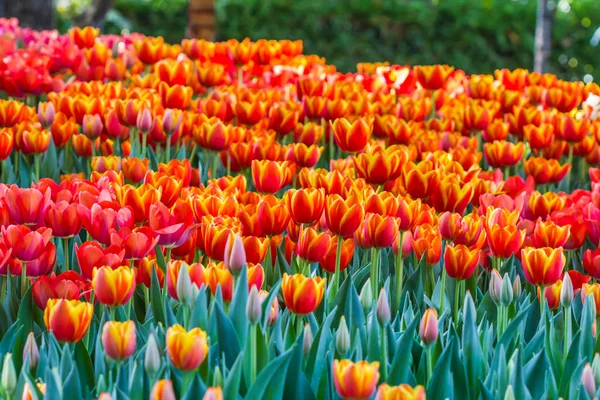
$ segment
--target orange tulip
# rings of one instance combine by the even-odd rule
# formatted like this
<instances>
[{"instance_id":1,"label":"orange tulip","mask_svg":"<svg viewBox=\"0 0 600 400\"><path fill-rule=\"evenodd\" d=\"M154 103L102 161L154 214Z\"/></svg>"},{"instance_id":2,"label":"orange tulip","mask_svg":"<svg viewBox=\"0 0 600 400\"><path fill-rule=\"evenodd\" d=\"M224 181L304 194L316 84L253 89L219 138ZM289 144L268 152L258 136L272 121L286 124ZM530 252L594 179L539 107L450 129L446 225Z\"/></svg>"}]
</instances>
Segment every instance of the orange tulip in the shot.
<instances>
[{"instance_id":1,"label":"orange tulip","mask_svg":"<svg viewBox=\"0 0 600 400\"><path fill-rule=\"evenodd\" d=\"M589 131L590 123L589 119L584 119L576 120L571 114L566 114L561 116L561 117L558 121L556 133L558 138L566 141L570 143L577 143L583 140Z\"/></svg>"},{"instance_id":2,"label":"orange tulip","mask_svg":"<svg viewBox=\"0 0 600 400\"><path fill-rule=\"evenodd\" d=\"M69 29L69 35L72 39L76 46L83 48L89 48L93 47L97 37L99 36L100 30L90 26L82 28L76 27Z\"/></svg>"},{"instance_id":3,"label":"orange tulip","mask_svg":"<svg viewBox=\"0 0 600 400\"><path fill-rule=\"evenodd\" d=\"M463 214L473 197L474 191L470 183L462 184L454 181L451 179L447 178L440 181L439 184L432 187L431 196L432 204L437 211L440 212L451 211Z\"/></svg>"},{"instance_id":4,"label":"orange tulip","mask_svg":"<svg viewBox=\"0 0 600 400\"><path fill-rule=\"evenodd\" d=\"M346 118L340 118L329 124L333 132L335 141L342 151L349 153L357 153L364 149L371 136L373 128L372 120L364 119L359 118L353 122L348 121Z\"/></svg>"},{"instance_id":5,"label":"orange tulip","mask_svg":"<svg viewBox=\"0 0 600 400\"><path fill-rule=\"evenodd\" d=\"M523 156L525 151L525 145L521 142L517 143L516 145L510 142L504 141L494 141L493 143L484 143L484 156L489 165L493 167L499 167L501 168L511 166L517 164Z\"/></svg>"},{"instance_id":6,"label":"orange tulip","mask_svg":"<svg viewBox=\"0 0 600 400\"><path fill-rule=\"evenodd\" d=\"M331 273L335 273L338 244L338 238L333 236L330 239L329 246L326 253L319 262L321 267L326 271ZM353 239L345 239L342 243L340 262L340 271L345 270L349 265L354 253L355 245Z\"/></svg>"},{"instance_id":7,"label":"orange tulip","mask_svg":"<svg viewBox=\"0 0 600 400\"><path fill-rule=\"evenodd\" d=\"M57 113L53 122L49 127L54 143L58 147L63 147L69 140L73 135L78 133L78 126L76 122L73 118L69 118L62 112Z\"/></svg>"},{"instance_id":8,"label":"orange tulip","mask_svg":"<svg viewBox=\"0 0 600 400\"><path fill-rule=\"evenodd\" d=\"M526 125L523 128L525 138L529 144L532 149L538 150L543 149L550 146L554 139L554 126L551 124L547 124L545 123L538 126L532 124Z\"/></svg>"},{"instance_id":9,"label":"orange tulip","mask_svg":"<svg viewBox=\"0 0 600 400\"><path fill-rule=\"evenodd\" d=\"M447 273L452 279L463 280L470 278L473 273L478 266L481 253L481 251L476 249L471 251L470 249L464 245L460 244L455 246L446 245L446 249L444 255L444 267Z\"/></svg>"},{"instance_id":10,"label":"orange tulip","mask_svg":"<svg viewBox=\"0 0 600 400\"><path fill-rule=\"evenodd\" d=\"M499 225L494 225L489 228L486 227L487 242L491 253L496 257L504 259L508 258L512 255L516 254L521 248L524 242L525 236L525 232L518 229L513 225L502 227Z\"/></svg>"},{"instance_id":11,"label":"orange tulip","mask_svg":"<svg viewBox=\"0 0 600 400\"><path fill-rule=\"evenodd\" d=\"M132 356L136 348L136 329L134 321L129 320L125 322L107 321L104 325L102 332L102 344L104 349L104 353L113 360L123 360Z\"/></svg>"},{"instance_id":12,"label":"orange tulip","mask_svg":"<svg viewBox=\"0 0 600 400\"><path fill-rule=\"evenodd\" d=\"M46 152L48 150L52 136L49 130L41 130L33 129L31 130L25 130L22 135L21 151L25 154L38 154Z\"/></svg>"},{"instance_id":13,"label":"orange tulip","mask_svg":"<svg viewBox=\"0 0 600 400\"><path fill-rule=\"evenodd\" d=\"M76 300L56 299L49 299L44 312L44 321L48 330L52 332L58 341L73 342L77 342L81 340L87 332L93 315L93 305L89 303Z\"/></svg>"},{"instance_id":14,"label":"orange tulip","mask_svg":"<svg viewBox=\"0 0 600 400\"><path fill-rule=\"evenodd\" d=\"M206 285L205 272L204 266L200 263L196 263L188 264L179 260L170 260L167 264L166 272L167 278L167 288L170 296L176 300L179 300L176 289L178 279L181 267L185 266L188 270L191 281L199 290L203 284Z\"/></svg>"},{"instance_id":15,"label":"orange tulip","mask_svg":"<svg viewBox=\"0 0 600 400\"><path fill-rule=\"evenodd\" d=\"M126 304L132 296L136 286L135 273L131 268L125 266L121 266L115 269L104 266L95 271L92 284L97 300L104 305L113 306L117 306Z\"/></svg>"},{"instance_id":16,"label":"orange tulip","mask_svg":"<svg viewBox=\"0 0 600 400\"><path fill-rule=\"evenodd\" d=\"M0 161L7 159L12 153L14 144L14 140L13 133L8 129L0 129Z\"/></svg>"},{"instance_id":17,"label":"orange tulip","mask_svg":"<svg viewBox=\"0 0 600 400\"><path fill-rule=\"evenodd\" d=\"M441 260L442 246L442 239L439 234L431 232L426 232L418 235L416 231L414 237L411 241L412 247L418 260L420 260L425 254L426 263L431 266L436 264Z\"/></svg>"},{"instance_id":18,"label":"orange tulip","mask_svg":"<svg viewBox=\"0 0 600 400\"><path fill-rule=\"evenodd\" d=\"M391 247L393 243L397 240L399 228L397 218L389 216L382 216L377 214L367 213L363 222L363 228L356 231L356 233L361 235L364 241L365 247L371 247L382 248Z\"/></svg>"},{"instance_id":19,"label":"orange tulip","mask_svg":"<svg viewBox=\"0 0 600 400\"><path fill-rule=\"evenodd\" d=\"M288 162L281 162L265 160L259 161L254 159L251 166L252 168L252 177L254 185L257 191L263 193L276 193L287 184L290 171L292 164Z\"/></svg>"},{"instance_id":20,"label":"orange tulip","mask_svg":"<svg viewBox=\"0 0 600 400\"><path fill-rule=\"evenodd\" d=\"M465 112L465 124L466 128L473 130L484 130L488 127L491 118L494 113L484 106L479 105L474 102L467 105Z\"/></svg>"},{"instance_id":21,"label":"orange tulip","mask_svg":"<svg viewBox=\"0 0 600 400\"><path fill-rule=\"evenodd\" d=\"M298 112L292 109L287 108L284 106L276 106L271 108L269 118L269 129L273 129L273 130L281 135L286 135L292 131L293 131L298 121L299 116Z\"/></svg>"},{"instance_id":22,"label":"orange tulip","mask_svg":"<svg viewBox=\"0 0 600 400\"><path fill-rule=\"evenodd\" d=\"M361 224L364 217L364 210L359 200L356 196L351 196L344 200L341 196L335 194L327 197L325 209L325 216L328 229L336 235L342 236L344 238L348 238L352 237Z\"/></svg>"},{"instance_id":23,"label":"orange tulip","mask_svg":"<svg viewBox=\"0 0 600 400\"><path fill-rule=\"evenodd\" d=\"M538 218L545 218L554 212L560 211L564 208L566 199L561 195L554 192L546 192L543 194L535 191L530 194L526 207L525 213L530 220L535 220Z\"/></svg>"},{"instance_id":24,"label":"orange tulip","mask_svg":"<svg viewBox=\"0 0 600 400\"><path fill-rule=\"evenodd\" d=\"M207 356L209 351L207 340L207 334L199 328L195 328L187 332L183 326L177 324L168 328L166 336L166 348L169 359L174 366L179 369L185 371L191 371L196 369L200 366Z\"/></svg>"},{"instance_id":25,"label":"orange tulip","mask_svg":"<svg viewBox=\"0 0 600 400\"><path fill-rule=\"evenodd\" d=\"M284 300L286 307L293 313L299 315L304 315L312 313L319 305L323 298L326 280L320 277L308 278L301 274L296 274L291 276L284 273L281 286Z\"/></svg>"},{"instance_id":26,"label":"orange tulip","mask_svg":"<svg viewBox=\"0 0 600 400\"><path fill-rule=\"evenodd\" d=\"M483 139L487 142L492 142L497 140L502 141L507 139L509 132L509 124L504 122L501 120L494 120L489 124L482 134Z\"/></svg>"},{"instance_id":27,"label":"orange tulip","mask_svg":"<svg viewBox=\"0 0 600 400\"><path fill-rule=\"evenodd\" d=\"M311 263L320 261L325 255L329 247L331 236L326 232L319 233L312 228L309 227L301 231L295 251L298 257L306 260Z\"/></svg>"},{"instance_id":28,"label":"orange tulip","mask_svg":"<svg viewBox=\"0 0 600 400\"><path fill-rule=\"evenodd\" d=\"M259 224L262 234L269 236L282 234L285 230L290 220L290 215L287 206L273 196L268 195L261 200L257 207L257 223Z\"/></svg>"},{"instance_id":29,"label":"orange tulip","mask_svg":"<svg viewBox=\"0 0 600 400\"><path fill-rule=\"evenodd\" d=\"M422 87L428 90L436 90L442 88L444 84L450 75L454 72L454 68L446 65L434 65L432 66L415 66L414 71L417 78Z\"/></svg>"},{"instance_id":30,"label":"orange tulip","mask_svg":"<svg viewBox=\"0 0 600 400\"><path fill-rule=\"evenodd\" d=\"M397 386L390 386L386 383L384 383L379 386L375 399L376 400L426 400L426 395L424 387L420 385L413 388L409 384L404 384Z\"/></svg>"},{"instance_id":31,"label":"orange tulip","mask_svg":"<svg viewBox=\"0 0 600 400\"><path fill-rule=\"evenodd\" d=\"M562 288L563 280L559 279L551 285L544 287L544 296L547 302L549 310L556 310L560 305L560 296Z\"/></svg>"},{"instance_id":32,"label":"orange tulip","mask_svg":"<svg viewBox=\"0 0 600 400\"><path fill-rule=\"evenodd\" d=\"M570 235L570 225L560 226L551 221L547 221L537 220L532 236L532 242L533 246L538 248L547 247L556 248L565 246Z\"/></svg>"},{"instance_id":33,"label":"orange tulip","mask_svg":"<svg viewBox=\"0 0 600 400\"><path fill-rule=\"evenodd\" d=\"M158 265L156 258L152 256L148 256L138 261L137 267L135 268L136 284L138 285L142 284L148 288L151 288L151 283L153 272L156 272L159 285L159 287L163 287L165 275L161 268Z\"/></svg>"},{"instance_id":34,"label":"orange tulip","mask_svg":"<svg viewBox=\"0 0 600 400\"><path fill-rule=\"evenodd\" d=\"M160 94L163 107L171 109L179 109L184 110L188 108L190 104L193 93L193 89L191 87L180 85L176 85L170 86L164 82L159 83L159 94Z\"/></svg>"},{"instance_id":35,"label":"orange tulip","mask_svg":"<svg viewBox=\"0 0 600 400\"><path fill-rule=\"evenodd\" d=\"M138 183L142 181L147 172L149 167L150 161L149 159L143 159L141 160L135 157L131 157L129 158L121 158L121 164L122 170L127 180L133 183Z\"/></svg>"},{"instance_id":36,"label":"orange tulip","mask_svg":"<svg viewBox=\"0 0 600 400\"><path fill-rule=\"evenodd\" d=\"M596 306L596 316L600 315L600 283L594 283L590 284L586 283L582 287L582 301L585 301L585 299L588 295L592 295Z\"/></svg>"},{"instance_id":37,"label":"orange tulip","mask_svg":"<svg viewBox=\"0 0 600 400\"><path fill-rule=\"evenodd\" d=\"M556 248L552 248L546 247L537 249L528 247L521 250L521 259L523 267L523 271L526 279L532 284L536 286L541 286L550 285L556 282L561 276L566 262L566 258L562 247Z\"/></svg>"},{"instance_id":38,"label":"orange tulip","mask_svg":"<svg viewBox=\"0 0 600 400\"><path fill-rule=\"evenodd\" d=\"M259 100L249 101L240 101L236 103L234 110L240 124L249 125L255 125L265 117L267 116L267 104Z\"/></svg>"},{"instance_id":39,"label":"orange tulip","mask_svg":"<svg viewBox=\"0 0 600 400\"><path fill-rule=\"evenodd\" d=\"M192 132L193 134L193 138L200 147L214 151L222 151L228 148L233 140L233 136L231 132L233 126L227 125L219 121L212 121L210 120L203 123L199 126L194 127Z\"/></svg>"},{"instance_id":40,"label":"orange tulip","mask_svg":"<svg viewBox=\"0 0 600 400\"><path fill-rule=\"evenodd\" d=\"M403 166L406 162L408 158L408 153L404 151L396 151L389 153L381 151L370 154L366 153L362 153L353 158L356 171L359 177L364 178L366 182L375 185L382 185L397 178L401 175Z\"/></svg>"},{"instance_id":41,"label":"orange tulip","mask_svg":"<svg viewBox=\"0 0 600 400\"><path fill-rule=\"evenodd\" d=\"M150 400L176 400L176 398L171 380L162 379L157 381L152 388L150 396Z\"/></svg>"},{"instance_id":42,"label":"orange tulip","mask_svg":"<svg viewBox=\"0 0 600 400\"><path fill-rule=\"evenodd\" d=\"M307 188L298 190L293 189L286 191L284 198L290 215L293 221L297 224L305 224L309 225L321 219L325 205L325 199L324 190L322 189Z\"/></svg>"},{"instance_id":43,"label":"orange tulip","mask_svg":"<svg viewBox=\"0 0 600 400\"><path fill-rule=\"evenodd\" d=\"M536 184L546 184L550 182L557 183L561 181L569 172L571 168L571 164L566 163L561 166L558 160L532 157L523 162L525 174L534 178Z\"/></svg>"},{"instance_id":44,"label":"orange tulip","mask_svg":"<svg viewBox=\"0 0 600 400\"><path fill-rule=\"evenodd\" d=\"M213 294L217 294L217 289L220 285L224 302L230 302L233 294L233 275L225 268L223 263L216 264L210 263L205 270L205 279Z\"/></svg>"},{"instance_id":45,"label":"orange tulip","mask_svg":"<svg viewBox=\"0 0 600 400\"><path fill-rule=\"evenodd\" d=\"M284 156L285 160L290 161L294 163L300 168L313 168L318 162L324 147L319 147L318 145L314 145L308 146L303 143L296 143L290 145L287 149Z\"/></svg>"},{"instance_id":46,"label":"orange tulip","mask_svg":"<svg viewBox=\"0 0 600 400\"><path fill-rule=\"evenodd\" d=\"M356 363L346 359L340 361L335 359L333 363L332 371L334 383L337 393L342 399L369 399L375 391L379 377L379 362L368 363L367 361L360 361Z\"/></svg>"}]
</instances>

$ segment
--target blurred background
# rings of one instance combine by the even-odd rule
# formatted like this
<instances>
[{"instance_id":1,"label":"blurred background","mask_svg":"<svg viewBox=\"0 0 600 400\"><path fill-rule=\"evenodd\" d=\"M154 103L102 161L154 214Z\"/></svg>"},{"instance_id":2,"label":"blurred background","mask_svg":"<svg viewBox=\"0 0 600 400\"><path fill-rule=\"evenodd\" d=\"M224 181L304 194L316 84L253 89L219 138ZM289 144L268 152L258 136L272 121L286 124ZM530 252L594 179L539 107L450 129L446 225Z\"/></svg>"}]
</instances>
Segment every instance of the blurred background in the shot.
<instances>
[{"instance_id":1,"label":"blurred background","mask_svg":"<svg viewBox=\"0 0 600 400\"><path fill-rule=\"evenodd\" d=\"M562 79L590 81L600 79L600 0L78 0L0 0L0 16L18 16L24 25L40 28L54 28L64 31L74 25L93 25L101 27L105 33L139 32L154 36L163 36L167 42L176 43L186 36L220 40L238 38L303 39L305 54L314 53L324 57L341 71L354 71L358 62L385 61L396 64L451 64L470 73L492 73L495 69L520 67L557 74Z\"/></svg>"}]
</instances>

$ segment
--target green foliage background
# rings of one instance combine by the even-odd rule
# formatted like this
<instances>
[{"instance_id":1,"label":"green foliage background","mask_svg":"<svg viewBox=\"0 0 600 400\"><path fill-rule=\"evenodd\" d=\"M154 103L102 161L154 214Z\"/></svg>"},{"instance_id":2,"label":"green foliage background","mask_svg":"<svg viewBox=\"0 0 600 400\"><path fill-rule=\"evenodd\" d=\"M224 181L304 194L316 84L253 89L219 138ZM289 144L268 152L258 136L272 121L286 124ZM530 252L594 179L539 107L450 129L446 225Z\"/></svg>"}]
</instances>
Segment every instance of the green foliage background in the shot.
<instances>
[{"instance_id":1,"label":"green foliage background","mask_svg":"<svg viewBox=\"0 0 600 400\"><path fill-rule=\"evenodd\" d=\"M244 38L303 39L306 53L315 53L325 57L343 71L354 71L357 61L388 61L401 64L420 64L443 63L452 64L471 73L488 73L498 68L532 67L536 8L536 0L267 0L217 0L218 38ZM600 45L592 46L591 40L596 30L600 29L600 7L597 0L556 0L557 9L553 33L553 49L549 70L566 79L582 79L587 73L600 80ZM187 15L187 0L117 0L114 8L108 16L107 31L116 33L124 29L155 35L161 35L171 42L179 42L184 34Z\"/></svg>"}]
</instances>

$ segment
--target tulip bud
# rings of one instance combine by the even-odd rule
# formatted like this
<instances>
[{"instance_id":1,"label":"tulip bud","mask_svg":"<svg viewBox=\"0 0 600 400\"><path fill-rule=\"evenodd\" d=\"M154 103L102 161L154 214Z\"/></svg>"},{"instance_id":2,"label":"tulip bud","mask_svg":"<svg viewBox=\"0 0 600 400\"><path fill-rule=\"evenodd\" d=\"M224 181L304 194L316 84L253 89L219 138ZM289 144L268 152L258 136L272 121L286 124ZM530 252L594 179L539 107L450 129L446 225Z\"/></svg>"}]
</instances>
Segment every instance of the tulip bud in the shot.
<instances>
[{"instance_id":1,"label":"tulip bud","mask_svg":"<svg viewBox=\"0 0 600 400\"><path fill-rule=\"evenodd\" d=\"M11 398L14 393L17 385L17 376L11 353L7 353L5 356L1 376L1 382L2 386Z\"/></svg>"},{"instance_id":2,"label":"tulip bud","mask_svg":"<svg viewBox=\"0 0 600 400\"><path fill-rule=\"evenodd\" d=\"M373 299L372 287L371 289L370 279L367 279L361 290L359 297L361 305L362 305L364 311L367 312L371 310Z\"/></svg>"},{"instance_id":3,"label":"tulip bud","mask_svg":"<svg viewBox=\"0 0 600 400\"><path fill-rule=\"evenodd\" d=\"M600 353L596 353L593 360L592 366L592 370L594 375L594 379L597 385L598 384L600 383Z\"/></svg>"},{"instance_id":4,"label":"tulip bud","mask_svg":"<svg viewBox=\"0 0 600 400\"><path fill-rule=\"evenodd\" d=\"M98 400L112 400L112 395L108 392L103 392L99 394Z\"/></svg>"},{"instance_id":5,"label":"tulip bud","mask_svg":"<svg viewBox=\"0 0 600 400\"><path fill-rule=\"evenodd\" d=\"M336 349L339 355L345 355L349 351L350 347L350 340L351 340L347 325L344 316L341 316L339 325L338 329L336 333Z\"/></svg>"},{"instance_id":6,"label":"tulip bud","mask_svg":"<svg viewBox=\"0 0 600 400\"><path fill-rule=\"evenodd\" d=\"M255 285L253 285L248 298L246 306L246 314L251 325L253 325L259 322L261 318L262 314L262 303L258 291Z\"/></svg>"},{"instance_id":7,"label":"tulip bud","mask_svg":"<svg viewBox=\"0 0 600 400\"><path fill-rule=\"evenodd\" d=\"M492 270L490 282L489 286L489 290L490 296L494 302L494 303L498 304L500 300L502 285L502 279L500 275L496 270Z\"/></svg>"},{"instance_id":8,"label":"tulip bud","mask_svg":"<svg viewBox=\"0 0 600 400\"><path fill-rule=\"evenodd\" d=\"M162 379L164 380L157 380L152 389L150 397L151 399L170 400L176 400L176 398L171 380Z\"/></svg>"},{"instance_id":9,"label":"tulip bud","mask_svg":"<svg viewBox=\"0 0 600 400\"><path fill-rule=\"evenodd\" d=\"M304 356L308 356L310 350L313 342L313 335L309 324L306 324L304 328L303 348L303 352Z\"/></svg>"},{"instance_id":10,"label":"tulip bud","mask_svg":"<svg viewBox=\"0 0 600 400\"><path fill-rule=\"evenodd\" d=\"M513 389L512 385L508 385L508 386L506 389L504 397L504 400L515 400L514 392Z\"/></svg>"},{"instance_id":11,"label":"tulip bud","mask_svg":"<svg viewBox=\"0 0 600 400\"><path fill-rule=\"evenodd\" d=\"M216 367L215 368L213 378L213 386L222 386L224 382L223 376L221 370L219 366L218 366Z\"/></svg>"},{"instance_id":12,"label":"tulip bud","mask_svg":"<svg viewBox=\"0 0 600 400\"><path fill-rule=\"evenodd\" d=\"M30 332L29 334L23 350L23 361L24 363L28 361L29 365L30 371L35 371L40 357L38 347L35 338L34 333Z\"/></svg>"},{"instance_id":13,"label":"tulip bud","mask_svg":"<svg viewBox=\"0 0 600 400\"><path fill-rule=\"evenodd\" d=\"M188 307L192 307L195 303L197 297L199 293L199 289L196 285L192 283L191 279L187 265L183 265L179 270L176 287L176 291L179 301Z\"/></svg>"},{"instance_id":14,"label":"tulip bud","mask_svg":"<svg viewBox=\"0 0 600 400\"><path fill-rule=\"evenodd\" d=\"M522 292L521 281L520 275L516 275L516 277L513 283L513 293L515 298L518 298Z\"/></svg>"},{"instance_id":15,"label":"tulip bud","mask_svg":"<svg viewBox=\"0 0 600 400\"><path fill-rule=\"evenodd\" d=\"M153 333L150 333L147 341L145 353L144 364L145 370L149 376L154 377L158 372L162 364L161 359L160 351L157 343Z\"/></svg>"},{"instance_id":16,"label":"tulip bud","mask_svg":"<svg viewBox=\"0 0 600 400\"><path fill-rule=\"evenodd\" d=\"M209 387L205 393L204 397L203 395L203 400L223 400L223 392L221 387L215 386L217 387Z\"/></svg>"},{"instance_id":17,"label":"tulip bud","mask_svg":"<svg viewBox=\"0 0 600 400\"><path fill-rule=\"evenodd\" d=\"M144 107L143 109L138 112L136 123L136 126L138 130L145 133L151 131L154 126L154 120L152 114L148 108Z\"/></svg>"},{"instance_id":18,"label":"tulip bud","mask_svg":"<svg viewBox=\"0 0 600 400\"><path fill-rule=\"evenodd\" d=\"M439 332L438 327L438 319L437 312L434 308L430 308L425 311L420 323L419 334L421 341L427 346L436 342L438 337Z\"/></svg>"},{"instance_id":19,"label":"tulip bud","mask_svg":"<svg viewBox=\"0 0 600 400\"><path fill-rule=\"evenodd\" d=\"M54 121L56 114L54 104L51 102L39 102L37 112L38 117L38 121L46 128L50 127Z\"/></svg>"},{"instance_id":20,"label":"tulip bud","mask_svg":"<svg viewBox=\"0 0 600 400\"><path fill-rule=\"evenodd\" d=\"M507 306L512 302L513 298L513 292L512 283L509 278L508 274L505 274L502 281L500 297L500 304Z\"/></svg>"},{"instance_id":21,"label":"tulip bud","mask_svg":"<svg viewBox=\"0 0 600 400\"><path fill-rule=\"evenodd\" d=\"M563 278L560 296L561 305L566 308L570 307L573 301L574 297L574 290L572 282L570 277L568 273L565 273Z\"/></svg>"},{"instance_id":22,"label":"tulip bud","mask_svg":"<svg viewBox=\"0 0 600 400\"><path fill-rule=\"evenodd\" d=\"M233 235L229 235L229 237L226 244L224 258L224 264L227 269L234 275L238 275L246 264L246 254L241 237L237 234Z\"/></svg>"},{"instance_id":23,"label":"tulip bud","mask_svg":"<svg viewBox=\"0 0 600 400\"><path fill-rule=\"evenodd\" d=\"M385 327L389 322L391 318L391 314L389 302L387 296L385 289L381 289L379 297L377 303L376 312L378 320L381 325Z\"/></svg>"},{"instance_id":24,"label":"tulip bud","mask_svg":"<svg viewBox=\"0 0 600 400\"><path fill-rule=\"evenodd\" d=\"M177 113L178 115L177 119L175 119L176 111L170 109L166 109L162 121L163 129L166 133L171 135L175 133L179 128L182 122L183 113L179 112Z\"/></svg>"},{"instance_id":25,"label":"tulip bud","mask_svg":"<svg viewBox=\"0 0 600 400\"><path fill-rule=\"evenodd\" d=\"M592 368L587 362L583 370L581 378L581 382L583 386L587 393L590 397L595 395L596 389L596 383L594 379L594 374Z\"/></svg>"},{"instance_id":26,"label":"tulip bud","mask_svg":"<svg viewBox=\"0 0 600 400\"><path fill-rule=\"evenodd\" d=\"M100 115L96 114L86 114L83 118L82 124L81 125L83 134L91 139L95 139L101 135L103 128L102 121Z\"/></svg>"}]
</instances>

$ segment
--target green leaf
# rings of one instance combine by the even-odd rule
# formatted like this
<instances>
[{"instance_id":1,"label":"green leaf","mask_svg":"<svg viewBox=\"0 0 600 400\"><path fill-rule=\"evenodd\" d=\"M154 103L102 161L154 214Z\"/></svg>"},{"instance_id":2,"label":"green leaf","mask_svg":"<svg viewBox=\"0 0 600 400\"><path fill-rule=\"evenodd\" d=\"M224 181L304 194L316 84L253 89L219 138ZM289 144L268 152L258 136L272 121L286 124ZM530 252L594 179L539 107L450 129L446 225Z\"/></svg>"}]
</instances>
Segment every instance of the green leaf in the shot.
<instances>
[{"instance_id":1,"label":"green leaf","mask_svg":"<svg viewBox=\"0 0 600 400\"><path fill-rule=\"evenodd\" d=\"M275 298L276 301L281 284L281 280L278 280L270 290L269 293L262 303L262 331L266 331L268 324L271 307Z\"/></svg>"},{"instance_id":2,"label":"green leaf","mask_svg":"<svg viewBox=\"0 0 600 400\"><path fill-rule=\"evenodd\" d=\"M161 249L159 245L156 245L155 250L156 257L157 263L162 272L166 274L166 263L165 258Z\"/></svg>"},{"instance_id":3,"label":"green leaf","mask_svg":"<svg viewBox=\"0 0 600 400\"><path fill-rule=\"evenodd\" d=\"M463 308L462 354L463 352L464 365L467 381L468 388L471 398L477 398L478 392L479 380L483 379L484 367L485 367L476 322L477 317L474 303L470 293L467 293Z\"/></svg>"},{"instance_id":4,"label":"green leaf","mask_svg":"<svg viewBox=\"0 0 600 400\"><path fill-rule=\"evenodd\" d=\"M207 331L208 319L207 290L203 283L201 288L194 304L190 318L189 325L192 327L199 327L203 330Z\"/></svg>"},{"instance_id":5,"label":"green leaf","mask_svg":"<svg viewBox=\"0 0 600 400\"><path fill-rule=\"evenodd\" d=\"M283 394L285 381L282 377L286 376L290 361L295 352L293 347L291 349L273 360L263 369L252 386L249 390L245 398L250 399L279 400L283 398ZM297 342L294 346L298 346Z\"/></svg>"},{"instance_id":6,"label":"green leaf","mask_svg":"<svg viewBox=\"0 0 600 400\"><path fill-rule=\"evenodd\" d=\"M523 371L522 358L521 353L517 350L516 358L513 355L514 367L513 372L510 378L510 384L512 385L513 391L515 398L526 400L532 398L525 384L525 379Z\"/></svg>"},{"instance_id":7,"label":"green leaf","mask_svg":"<svg viewBox=\"0 0 600 400\"><path fill-rule=\"evenodd\" d=\"M315 399L315 395L311 388L310 384L302 370L302 366L303 356L302 352L303 334L301 334L295 345L290 349L293 351L286 376L285 377L285 385L283 398L287 399L298 398L309 400Z\"/></svg>"},{"instance_id":8,"label":"green leaf","mask_svg":"<svg viewBox=\"0 0 600 400\"><path fill-rule=\"evenodd\" d=\"M74 359L76 367L79 372L79 376L81 383L81 388L83 393L90 393L95 386L95 380L93 367L90 355L85 347L84 343L80 341L75 344L74 353Z\"/></svg>"},{"instance_id":9,"label":"green leaf","mask_svg":"<svg viewBox=\"0 0 600 400\"><path fill-rule=\"evenodd\" d=\"M194 374L194 379L193 377L191 384L187 388L186 392L181 398L181 400L193 400L201 398L205 393L207 389L206 385L202 382L198 374Z\"/></svg>"},{"instance_id":10,"label":"green leaf","mask_svg":"<svg viewBox=\"0 0 600 400\"><path fill-rule=\"evenodd\" d=\"M326 368L325 361L332 336L331 333L331 324L337 310L334 308L323 322L314 338L313 344L310 350L306 363L305 372L310 379L313 392L317 392L321 374L323 373L323 369Z\"/></svg>"},{"instance_id":11,"label":"green leaf","mask_svg":"<svg viewBox=\"0 0 600 400\"><path fill-rule=\"evenodd\" d=\"M217 341L219 348L219 354L224 354L225 363L228 368L231 368L238 356L241 350L237 335L234 326L222 309L221 305L216 304L214 309L215 311L216 327L217 337L212 337L213 340Z\"/></svg>"},{"instance_id":12,"label":"green leaf","mask_svg":"<svg viewBox=\"0 0 600 400\"><path fill-rule=\"evenodd\" d=\"M158 171L158 165L159 163L156 154L151 146L147 146L147 151L148 157L150 161L150 166L151 170L156 171Z\"/></svg>"},{"instance_id":13,"label":"green leaf","mask_svg":"<svg viewBox=\"0 0 600 400\"><path fill-rule=\"evenodd\" d=\"M404 332L401 335L397 343L393 360L390 369L388 383L393 386L407 382L409 370L410 372L411 362L410 355L412 350L412 346L414 342L415 330L420 320L414 318Z\"/></svg>"},{"instance_id":14,"label":"green leaf","mask_svg":"<svg viewBox=\"0 0 600 400\"><path fill-rule=\"evenodd\" d=\"M427 397L433 399L439 399L454 398L454 390L450 365L453 350L452 347L456 345L456 342L453 338L448 344L435 364L435 366L431 380L427 389Z\"/></svg>"},{"instance_id":15,"label":"green leaf","mask_svg":"<svg viewBox=\"0 0 600 400\"><path fill-rule=\"evenodd\" d=\"M574 334L568 353L567 358L564 369L564 372L561 377L558 389L560 397L568 398L569 392L570 380L573 375L573 371L575 371L578 365L582 362L580 356L580 349L581 331L579 331Z\"/></svg>"},{"instance_id":16,"label":"green leaf","mask_svg":"<svg viewBox=\"0 0 600 400\"><path fill-rule=\"evenodd\" d=\"M181 161L184 161L186 158L186 146L181 146L176 156L177 159Z\"/></svg>"},{"instance_id":17,"label":"green leaf","mask_svg":"<svg viewBox=\"0 0 600 400\"><path fill-rule=\"evenodd\" d=\"M154 268L152 272L150 294L151 292L151 307L155 322L165 324L165 320L166 321L164 312L162 296L156 271ZM157 250L157 258L159 252Z\"/></svg>"},{"instance_id":18,"label":"green leaf","mask_svg":"<svg viewBox=\"0 0 600 400\"><path fill-rule=\"evenodd\" d=\"M56 182L59 182L60 178L60 172L58 160L57 150L53 140L50 140L50 144L48 149L44 152L43 157L41 162L40 177L46 177L50 178Z\"/></svg>"},{"instance_id":19,"label":"green leaf","mask_svg":"<svg viewBox=\"0 0 600 400\"><path fill-rule=\"evenodd\" d=\"M525 380L533 398L541 398L546 391L546 382L545 382L547 374L551 374L550 364L546 356L545 348L542 351L536 355L525 365L524 370Z\"/></svg>"},{"instance_id":20,"label":"green leaf","mask_svg":"<svg viewBox=\"0 0 600 400\"><path fill-rule=\"evenodd\" d=\"M246 313L246 306L248 299L248 292L247 265L242 270L237 280L234 294L233 295L229 310L229 316L237 333L239 343L245 343L249 325Z\"/></svg>"},{"instance_id":21,"label":"green leaf","mask_svg":"<svg viewBox=\"0 0 600 400\"><path fill-rule=\"evenodd\" d=\"M240 354L229 371L226 377L223 388L223 394L224 398L231 399L236 399L238 396L241 381L243 356Z\"/></svg>"}]
</instances>

